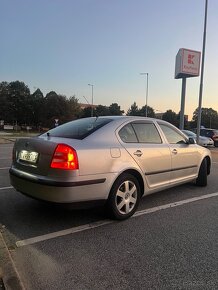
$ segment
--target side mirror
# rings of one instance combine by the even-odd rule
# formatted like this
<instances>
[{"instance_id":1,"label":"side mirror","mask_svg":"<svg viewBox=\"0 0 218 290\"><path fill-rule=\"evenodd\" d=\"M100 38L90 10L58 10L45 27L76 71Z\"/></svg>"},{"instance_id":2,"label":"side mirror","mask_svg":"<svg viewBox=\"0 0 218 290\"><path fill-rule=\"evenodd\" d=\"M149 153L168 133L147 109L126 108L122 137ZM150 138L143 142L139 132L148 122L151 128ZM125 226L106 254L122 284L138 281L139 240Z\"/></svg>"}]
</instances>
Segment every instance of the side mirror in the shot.
<instances>
[{"instance_id":1,"label":"side mirror","mask_svg":"<svg viewBox=\"0 0 218 290\"><path fill-rule=\"evenodd\" d=\"M196 144L196 140L194 138L190 137L189 136L188 142L189 140L189 144Z\"/></svg>"}]
</instances>

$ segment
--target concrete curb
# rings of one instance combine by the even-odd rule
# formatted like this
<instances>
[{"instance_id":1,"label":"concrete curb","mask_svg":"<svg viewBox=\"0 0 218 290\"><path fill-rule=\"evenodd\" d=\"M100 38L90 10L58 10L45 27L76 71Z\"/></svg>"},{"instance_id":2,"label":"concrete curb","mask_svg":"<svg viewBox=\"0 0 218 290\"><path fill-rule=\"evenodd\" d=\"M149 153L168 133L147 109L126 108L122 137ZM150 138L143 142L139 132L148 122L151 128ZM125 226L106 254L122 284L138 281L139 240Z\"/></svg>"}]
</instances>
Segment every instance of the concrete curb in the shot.
<instances>
[{"instance_id":1,"label":"concrete curb","mask_svg":"<svg viewBox=\"0 0 218 290\"><path fill-rule=\"evenodd\" d=\"M15 266L9 250L8 249L5 242L1 230L0 233L0 280L2 280L5 288L5 290L25 290Z\"/></svg>"}]
</instances>

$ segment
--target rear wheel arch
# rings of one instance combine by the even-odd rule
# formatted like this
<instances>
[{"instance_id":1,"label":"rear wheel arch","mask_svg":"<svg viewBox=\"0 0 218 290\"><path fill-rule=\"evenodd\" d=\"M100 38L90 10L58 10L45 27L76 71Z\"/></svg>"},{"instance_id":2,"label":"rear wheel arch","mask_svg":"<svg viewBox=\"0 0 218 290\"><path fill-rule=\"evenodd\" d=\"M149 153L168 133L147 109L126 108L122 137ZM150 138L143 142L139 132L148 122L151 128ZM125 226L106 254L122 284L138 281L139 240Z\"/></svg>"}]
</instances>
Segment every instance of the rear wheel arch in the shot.
<instances>
[{"instance_id":1,"label":"rear wheel arch","mask_svg":"<svg viewBox=\"0 0 218 290\"><path fill-rule=\"evenodd\" d=\"M137 171L133 170L126 170L120 174L115 180L111 188L106 205L106 209L107 209L110 216L111 217L119 220L123 220L133 215L137 209L140 199L143 194L142 189L143 191L144 187L142 176Z\"/></svg>"},{"instance_id":2,"label":"rear wheel arch","mask_svg":"<svg viewBox=\"0 0 218 290\"><path fill-rule=\"evenodd\" d=\"M140 173L136 170L132 169L127 169L129 170L126 170L119 175L118 177L124 174L129 174L133 176L138 180L141 191L141 195L145 194L144 193L144 188L145 188L143 179Z\"/></svg>"}]
</instances>

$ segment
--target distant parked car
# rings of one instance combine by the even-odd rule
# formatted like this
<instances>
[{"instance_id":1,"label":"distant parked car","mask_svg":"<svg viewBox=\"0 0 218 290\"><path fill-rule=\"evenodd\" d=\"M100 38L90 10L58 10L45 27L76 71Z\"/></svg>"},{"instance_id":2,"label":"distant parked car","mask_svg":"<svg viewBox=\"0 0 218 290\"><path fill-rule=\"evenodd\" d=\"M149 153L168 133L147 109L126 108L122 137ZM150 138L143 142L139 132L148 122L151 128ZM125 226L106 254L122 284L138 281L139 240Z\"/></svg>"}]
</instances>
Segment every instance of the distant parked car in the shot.
<instances>
[{"instance_id":1,"label":"distant parked car","mask_svg":"<svg viewBox=\"0 0 218 290\"><path fill-rule=\"evenodd\" d=\"M208 129L204 128L206 129L200 129L200 135L203 136L212 138L214 142L214 146L217 147L218 147L218 130L216 129Z\"/></svg>"},{"instance_id":2,"label":"distant parked car","mask_svg":"<svg viewBox=\"0 0 218 290\"><path fill-rule=\"evenodd\" d=\"M218 131L217 129L201 128L200 131L200 135L203 136L211 138L214 142L214 146L217 147L218 147ZM196 133L197 133L197 129L192 130Z\"/></svg>"},{"instance_id":3,"label":"distant parked car","mask_svg":"<svg viewBox=\"0 0 218 290\"><path fill-rule=\"evenodd\" d=\"M11 183L17 191L34 198L56 203L101 202L105 203L113 218L123 220L134 214L142 196L174 186L192 181L201 186L207 186L207 177L210 172L211 162L211 155L209 150L197 145L192 138L188 138L177 128L165 121L142 117L113 116L79 119L59 126L37 137L20 139L16 141L13 151L13 161L10 171Z\"/></svg>"},{"instance_id":4,"label":"distant parked car","mask_svg":"<svg viewBox=\"0 0 218 290\"><path fill-rule=\"evenodd\" d=\"M210 146L214 146L214 142L211 138L202 136L199 136L199 145L206 147ZM197 135L193 132L189 130L182 130L182 132L186 134L189 137L194 138L192 139L197 140Z\"/></svg>"}]
</instances>

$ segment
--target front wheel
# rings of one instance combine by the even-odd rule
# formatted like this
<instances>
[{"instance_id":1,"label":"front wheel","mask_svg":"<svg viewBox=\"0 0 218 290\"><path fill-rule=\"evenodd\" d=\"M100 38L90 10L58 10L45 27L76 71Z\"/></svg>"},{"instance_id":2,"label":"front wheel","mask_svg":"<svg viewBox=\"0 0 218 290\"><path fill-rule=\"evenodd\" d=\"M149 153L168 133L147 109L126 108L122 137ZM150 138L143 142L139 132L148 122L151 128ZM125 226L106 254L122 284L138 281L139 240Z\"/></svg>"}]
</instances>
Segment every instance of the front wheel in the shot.
<instances>
[{"instance_id":1,"label":"front wheel","mask_svg":"<svg viewBox=\"0 0 218 290\"><path fill-rule=\"evenodd\" d=\"M197 179L196 180L196 185L201 186L206 186L207 184L207 161L208 160L204 159L203 160L200 167Z\"/></svg>"},{"instance_id":2,"label":"front wheel","mask_svg":"<svg viewBox=\"0 0 218 290\"><path fill-rule=\"evenodd\" d=\"M111 217L119 220L123 220L128 218L134 214L138 206L139 201L141 196L141 191L138 180L132 175L130 174L124 174L120 176L119 176L113 185L109 196L107 206Z\"/></svg>"}]
</instances>

